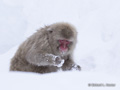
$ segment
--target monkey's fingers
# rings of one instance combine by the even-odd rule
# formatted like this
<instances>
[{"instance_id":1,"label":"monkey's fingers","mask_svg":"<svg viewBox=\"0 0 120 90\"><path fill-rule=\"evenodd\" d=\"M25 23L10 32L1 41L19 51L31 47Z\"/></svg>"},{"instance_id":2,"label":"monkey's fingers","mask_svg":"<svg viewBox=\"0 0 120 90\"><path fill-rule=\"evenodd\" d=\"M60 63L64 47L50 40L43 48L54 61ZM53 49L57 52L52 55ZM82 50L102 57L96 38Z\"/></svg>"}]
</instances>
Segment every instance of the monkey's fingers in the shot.
<instances>
[{"instance_id":1,"label":"monkey's fingers","mask_svg":"<svg viewBox=\"0 0 120 90\"><path fill-rule=\"evenodd\" d=\"M60 59L59 57L57 58L56 58L55 62L55 66L60 67L62 67L64 63L64 59Z\"/></svg>"}]
</instances>

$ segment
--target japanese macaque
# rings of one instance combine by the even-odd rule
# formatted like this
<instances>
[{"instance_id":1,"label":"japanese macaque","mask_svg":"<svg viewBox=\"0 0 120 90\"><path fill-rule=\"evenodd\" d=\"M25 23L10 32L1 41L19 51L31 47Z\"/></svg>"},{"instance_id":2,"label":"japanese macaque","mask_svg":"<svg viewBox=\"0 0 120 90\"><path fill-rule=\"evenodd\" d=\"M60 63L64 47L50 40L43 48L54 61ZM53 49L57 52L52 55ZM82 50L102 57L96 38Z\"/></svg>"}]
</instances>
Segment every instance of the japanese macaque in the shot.
<instances>
[{"instance_id":1,"label":"japanese macaque","mask_svg":"<svg viewBox=\"0 0 120 90\"><path fill-rule=\"evenodd\" d=\"M77 33L75 28L71 24L65 23L56 23L51 25L43 27L31 36L25 41L21 44L13 58L12 58L10 67L10 71L22 71L29 72L46 73L55 72L59 70L67 71L68 70L72 70L74 69L79 70L81 69L80 66L75 64L72 57L73 51L75 47L77 40Z\"/></svg>"}]
</instances>

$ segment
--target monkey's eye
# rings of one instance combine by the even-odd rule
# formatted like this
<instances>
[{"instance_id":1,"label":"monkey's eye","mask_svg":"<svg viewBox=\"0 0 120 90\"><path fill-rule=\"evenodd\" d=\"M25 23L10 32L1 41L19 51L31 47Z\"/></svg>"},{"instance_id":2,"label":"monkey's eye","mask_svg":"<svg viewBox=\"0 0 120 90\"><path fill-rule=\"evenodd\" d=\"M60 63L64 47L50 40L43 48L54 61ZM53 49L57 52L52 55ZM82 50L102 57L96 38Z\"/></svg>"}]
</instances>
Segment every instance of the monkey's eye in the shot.
<instances>
[{"instance_id":1,"label":"monkey's eye","mask_svg":"<svg viewBox=\"0 0 120 90\"><path fill-rule=\"evenodd\" d=\"M51 33L54 31L49 31Z\"/></svg>"}]
</instances>

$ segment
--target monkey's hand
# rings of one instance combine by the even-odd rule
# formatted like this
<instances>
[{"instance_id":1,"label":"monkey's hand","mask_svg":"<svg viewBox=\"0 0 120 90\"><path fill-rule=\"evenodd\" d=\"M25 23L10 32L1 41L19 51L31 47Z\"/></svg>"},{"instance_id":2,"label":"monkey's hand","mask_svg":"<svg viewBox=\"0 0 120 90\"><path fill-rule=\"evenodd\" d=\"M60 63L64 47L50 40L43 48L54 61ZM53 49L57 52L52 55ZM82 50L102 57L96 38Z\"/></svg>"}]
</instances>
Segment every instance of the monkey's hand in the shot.
<instances>
[{"instance_id":1,"label":"monkey's hand","mask_svg":"<svg viewBox=\"0 0 120 90\"><path fill-rule=\"evenodd\" d=\"M55 61L55 62L54 66L61 67L62 67L62 66L64 63L64 59L62 59L59 57L57 57Z\"/></svg>"},{"instance_id":2,"label":"monkey's hand","mask_svg":"<svg viewBox=\"0 0 120 90\"><path fill-rule=\"evenodd\" d=\"M79 70L80 72L81 68L79 65L74 64L72 66L72 70Z\"/></svg>"},{"instance_id":3,"label":"monkey's hand","mask_svg":"<svg viewBox=\"0 0 120 90\"><path fill-rule=\"evenodd\" d=\"M52 63L53 66L62 67L62 66L64 63L64 58L63 60L60 56L56 56L52 54L47 54L46 56L50 57L52 58L47 61L51 63Z\"/></svg>"}]
</instances>

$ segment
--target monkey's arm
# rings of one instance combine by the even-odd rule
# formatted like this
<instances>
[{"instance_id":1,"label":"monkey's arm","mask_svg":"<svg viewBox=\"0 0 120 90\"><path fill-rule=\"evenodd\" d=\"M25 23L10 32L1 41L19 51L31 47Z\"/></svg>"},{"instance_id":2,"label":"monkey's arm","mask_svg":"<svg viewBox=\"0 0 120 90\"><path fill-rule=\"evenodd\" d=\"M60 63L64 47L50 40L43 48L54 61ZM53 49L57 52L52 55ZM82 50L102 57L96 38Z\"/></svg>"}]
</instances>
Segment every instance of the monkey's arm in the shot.
<instances>
[{"instance_id":1,"label":"monkey's arm","mask_svg":"<svg viewBox=\"0 0 120 90\"><path fill-rule=\"evenodd\" d=\"M62 67L63 72L64 71L69 70L75 70L73 69L77 70L81 70L81 67L79 65L75 64L75 63L72 59L72 57L68 56L65 60L65 62Z\"/></svg>"},{"instance_id":2,"label":"monkey's arm","mask_svg":"<svg viewBox=\"0 0 120 90\"><path fill-rule=\"evenodd\" d=\"M33 50L29 50L29 51L26 55L26 60L30 63L34 65L41 66L58 66L60 64L64 64L62 62L63 60L58 56L52 55L54 54L42 53L36 51L38 50L35 49L31 49Z\"/></svg>"}]
</instances>

